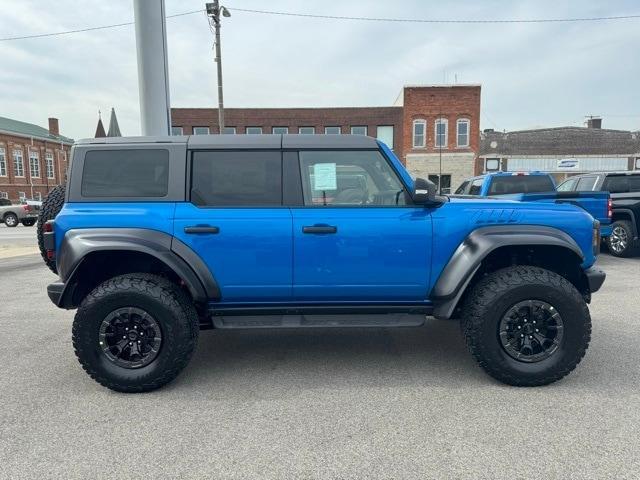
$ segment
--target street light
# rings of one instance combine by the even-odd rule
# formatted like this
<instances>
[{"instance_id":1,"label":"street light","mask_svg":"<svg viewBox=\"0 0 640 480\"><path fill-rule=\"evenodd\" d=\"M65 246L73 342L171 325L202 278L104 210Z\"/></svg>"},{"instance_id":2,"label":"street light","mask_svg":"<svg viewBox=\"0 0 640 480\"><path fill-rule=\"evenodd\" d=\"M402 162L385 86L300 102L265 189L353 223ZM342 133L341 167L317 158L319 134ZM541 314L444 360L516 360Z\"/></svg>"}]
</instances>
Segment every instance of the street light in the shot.
<instances>
[{"instance_id":1,"label":"street light","mask_svg":"<svg viewBox=\"0 0 640 480\"><path fill-rule=\"evenodd\" d=\"M220 27L221 29L220 14L224 17L230 17L231 14L226 7L219 5L219 0L214 0L214 2L208 3L206 5L206 9L207 15L210 19L210 25L214 27L215 31L215 59L217 66L218 92L218 102L219 132L221 135L224 131L224 108L223 93L222 70L222 65L220 41Z\"/></svg>"}]
</instances>

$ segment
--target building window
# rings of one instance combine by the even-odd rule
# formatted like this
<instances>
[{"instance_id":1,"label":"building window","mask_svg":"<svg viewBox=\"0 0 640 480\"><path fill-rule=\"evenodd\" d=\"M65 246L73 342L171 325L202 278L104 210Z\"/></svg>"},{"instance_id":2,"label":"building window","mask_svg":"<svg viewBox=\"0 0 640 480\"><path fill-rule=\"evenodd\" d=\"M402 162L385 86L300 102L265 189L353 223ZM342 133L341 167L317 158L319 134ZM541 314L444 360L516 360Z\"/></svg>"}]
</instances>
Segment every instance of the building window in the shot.
<instances>
[{"instance_id":1,"label":"building window","mask_svg":"<svg viewBox=\"0 0 640 480\"><path fill-rule=\"evenodd\" d=\"M52 179L56 178L55 177L54 162L54 158L52 153L47 151L45 156L46 162L46 172L47 178Z\"/></svg>"},{"instance_id":2,"label":"building window","mask_svg":"<svg viewBox=\"0 0 640 480\"><path fill-rule=\"evenodd\" d=\"M207 135L211 132L210 131L209 127L197 126L195 127L193 127L193 134L196 135Z\"/></svg>"},{"instance_id":3,"label":"building window","mask_svg":"<svg viewBox=\"0 0 640 480\"><path fill-rule=\"evenodd\" d=\"M315 134L315 127L299 127L298 133L301 134Z\"/></svg>"},{"instance_id":4,"label":"building window","mask_svg":"<svg viewBox=\"0 0 640 480\"><path fill-rule=\"evenodd\" d=\"M339 126L326 126L325 129L325 134L330 135L337 135L341 134L341 127Z\"/></svg>"},{"instance_id":5,"label":"building window","mask_svg":"<svg viewBox=\"0 0 640 480\"><path fill-rule=\"evenodd\" d=\"M377 126L377 140L378 140L386 144L390 149L394 149L394 126L390 125L391 126Z\"/></svg>"},{"instance_id":6,"label":"building window","mask_svg":"<svg viewBox=\"0 0 640 480\"><path fill-rule=\"evenodd\" d=\"M414 120L413 125L413 148L424 148L426 145L426 120Z\"/></svg>"},{"instance_id":7,"label":"building window","mask_svg":"<svg viewBox=\"0 0 640 480\"><path fill-rule=\"evenodd\" d=\"M500 159L496 158L487 158L485 162L485 171L489 172L492 171L498 171L500 168Z\"/></svg>"},{"instance_id":8,"label":"building window","mask_svg":"<svg viewBox=\"0 0 640 480\"><path fill-rule=\"evenodd\" d=\"M434 146L437 148L447 148L447 137L448 123L447 119L440 118L435 121L435 142Z\"/></svg>"},{"instance_id":9,"label":"building window","mask_svg":"<svg viewBox=\"0 0 640 480\"><path fill-rule=\"evenodd\" d=\"M0 147L0 176L7 177L7 173L6 152L4 148Z\"/></svg>"},{"instance_id":10,"label":"building window","mask_svg":"<svg viewBox=\"0 0 640 480\"><path fill-rule=\"evenodd\" d=\"M13 151L14 174L17 177L24 177L24 167L22 151L17 149Z\"/></svg>"},{"instance_id":11,"label":"building window","mask_svg":"<svg viewBox=\"0 0 640 480\"><path fill-rule=\"evenodd\" d=\"M172 126L171 131L172 135L176 136L180 136L183 135L183 127L179 126Z\"/></svg>"},{"instance_id":12,"label":"building window","mask_svg":"<svg viewBox=\"0 0 640 480\"><path fill-rule=\"evenodd\" d=\"M442 194L451 194L451 174L442 175L428 175L428 179L433 182ZM439 182L441 177L441 183Z\"/></svg>"},{"instance_id":13,"label":"building window","mask_svg":"<svg viewBox=\"0 0 640 480\"><path fill-rule=\"evenodd\" d=\"M262 127L246 127L246 134L262 134Z\"/></svg>"},{"instance_id":14,"label":"building window","mask_svg":"<svg viewBox=\"0 0 640 480\"><path fill-rule=\"evenodd\" d=\"M26 193L23 191L19 191L18 194L19 200L22 204L23 203L26 201Z\"/></svg>"},{"instance_id":15,"label":"building window","mask_svg":"<svg viewBox=\"0 0 640 480\"><path fill-rule=\"evenodd\" d=\"M35 192L34 199L34 200L38 201L42 201L42 194L39 192Z\"/></svg>"},{"instance_id":16,"label":"building window","mask_svg":"<svg viewBox=\"0 0 640 480\"><path fill-rule=\"evenodd\" d=\"M272 127L272 134L288 134L288 127Z\"/></svg>"},{"instance_id":17,"label":"building window","mask_svg":"<svg viewBox=\"0 0 640 480\"><path fill-rule=\"evenodd\" d=\"M367 126L351 126L351 134L354 135L367 135Z\"/></svg>"},{"instance_id":18,"label":"building window","mask_svg":"<svg viewBox=\"0 0 640 480\"><path fill-rule=\"evenodd\" d=\"M635 163L635 168L639 170L640 170L640 158L636 158Z\"/></svg>"},{"instance_id":19,"label":"building window","mask_svg":"<svg viewBox=\"0 0 640 480\"><path fill-rule=\"evenodd\" d=\"M3 191L1 192L0 193L0 199L8 199L8 193Z\"/></svg>"},{"instance_id":20,"label":"building window","mask_svg":"<svg viewBox=\"0 0 640 480\"><path fill-rule=\"evenodd\" d=\"M469 137L470 121L467 119L458 119L457 122L457 147L469 147Z\"/></svg>"},{"instance_id":21,"label":"building window","mask_svg":"<svg viewBox=\"0 0 640 480\"><path fill-rule=\"evenodd\" d=\"M236 134L236 127L232 126L225 126L222 133L225 134Z\"/></svg>"},{"instance_id":22,"label":"building window","mask_svg":"<svg viewBox=\"0 0 640 480\"><path fill-rule=\"evenodd\" d=\"M30 176L33 178L40 178L40 171L39 156L37 151L30 150L29 152L29 156Z\"/></svg>"}]
</instances>

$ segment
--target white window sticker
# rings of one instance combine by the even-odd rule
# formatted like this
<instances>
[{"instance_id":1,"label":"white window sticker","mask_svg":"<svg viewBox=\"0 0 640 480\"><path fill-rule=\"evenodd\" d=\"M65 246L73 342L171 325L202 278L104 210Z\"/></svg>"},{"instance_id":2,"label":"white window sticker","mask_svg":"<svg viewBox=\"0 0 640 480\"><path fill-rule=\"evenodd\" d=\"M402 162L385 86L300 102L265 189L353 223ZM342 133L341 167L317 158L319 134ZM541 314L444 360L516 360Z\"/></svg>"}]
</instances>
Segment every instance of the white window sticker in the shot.
<instances>
[{"instance_id":1,"label":"white window sticker","mask_svg":"<svg viewBox=\"0 0 640 480\"><path fill-rule=\"evenodd\" d=\"M327 190L337 190L336 167L336 163L318 163L314 164L314 168L313 189L318 191Z\"/></svg>"}]
</instances>

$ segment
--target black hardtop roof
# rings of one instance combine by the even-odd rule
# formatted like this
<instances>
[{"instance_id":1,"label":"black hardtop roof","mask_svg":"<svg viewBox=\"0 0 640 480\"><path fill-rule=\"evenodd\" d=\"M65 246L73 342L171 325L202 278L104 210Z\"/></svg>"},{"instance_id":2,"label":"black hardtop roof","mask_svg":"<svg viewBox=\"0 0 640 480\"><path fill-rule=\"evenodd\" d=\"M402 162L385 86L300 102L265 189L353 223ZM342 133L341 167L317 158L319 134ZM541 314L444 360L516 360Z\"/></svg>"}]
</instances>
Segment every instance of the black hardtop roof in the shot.
<instances>
[{"instance_id":1,"label":"black hardtop roof","mask_svg":"<svg viewBox=\"0 0 640 480\"><path fill-rule=\"evenodd\" d=\"M334 148L339 149L357 148L372 149L378 148L377 141L372 137L361 135L336 135L272 134L254 135L238 134L224 134L218 135L164 136L116 137L94 138L78 140L77 144L100 144L119 145L147 143L152 144L164 143L179 144L186 144L189 149L295 149L299 148L324 149Z\"/></svg>"}]
</instances>

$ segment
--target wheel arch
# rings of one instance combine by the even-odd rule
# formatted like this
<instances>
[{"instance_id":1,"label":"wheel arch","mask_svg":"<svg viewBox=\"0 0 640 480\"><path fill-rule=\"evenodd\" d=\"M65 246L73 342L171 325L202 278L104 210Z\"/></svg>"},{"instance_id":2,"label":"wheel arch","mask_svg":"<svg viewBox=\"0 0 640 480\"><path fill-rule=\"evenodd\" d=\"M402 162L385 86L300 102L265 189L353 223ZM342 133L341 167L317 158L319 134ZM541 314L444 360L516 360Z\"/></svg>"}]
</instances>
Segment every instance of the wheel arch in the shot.
<instances>
[{"instance_id":1,"label":"wheel arch","mask_svg":"<svg viewBox=\"0 0 640 480\"><path fill-rule=\"evenodd\" d=\"M107 278L127 273L155 273L164 275L185 288L194 302L202 304L220 297L219 287L212 274L198 255L180 241L163 232L145 229L84 229L67 231L59 249L58 270L65 286L60 298L58 306L65 308L75 308L88 292Z\"/></svg>"},{"instance_id":2,"label":"wheel arch","mask_svg":"<svg viewBox=\"0 0 640 480\"><path fill-rule=\"evenodd\" d=\"M589 294L588 282L580 266L584 259L583 253L573 238L561 230L551 227L521 225L523 226L491 226L478 229L469 234L458 247L445 267L433 288L430 297L434 303L434 317L444 319L452 318L456 309L460 306L464 296L484 274L508 266L521 264L539 266L556 272L568 279L587 299Z\"/></svg>"},{"instance_id":3,"label":"wheel arch","mask_svg":"<svg viewBox=\"0 0 640 480\"><path fill-rule=\"evenodd\" d=\"M637 224L635 215L633 210L625 208L614 208L612 212L612 222L621 221L630 221L632 225L633 231L633 235L637 237L640 233L638 230L638 226Z\"/></svg>"}]
</instances>

